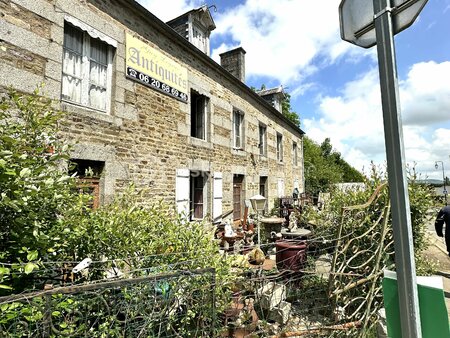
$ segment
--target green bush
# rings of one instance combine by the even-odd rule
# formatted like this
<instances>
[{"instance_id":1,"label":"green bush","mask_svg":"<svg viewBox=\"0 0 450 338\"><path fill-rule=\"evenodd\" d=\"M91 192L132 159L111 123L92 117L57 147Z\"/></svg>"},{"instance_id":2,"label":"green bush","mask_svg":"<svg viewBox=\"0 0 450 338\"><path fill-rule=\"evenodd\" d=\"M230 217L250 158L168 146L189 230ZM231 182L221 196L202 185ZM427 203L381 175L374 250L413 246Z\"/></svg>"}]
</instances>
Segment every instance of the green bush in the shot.
<instances>
[{"instance_id":1,"label":"green bush","mask_svg":"<svg viewBox=\"0 0 450 338\"><path fill-rule=\"evenodd\" d=\"M307 209L307 216L317 224L316 233L320 236L335 239L337 228L342 221L341 216L343 207L358 205L362 205L368 201L370 197L383 182L387 182L387 177L385 172L379 167L372 165L370 178L366 180L364 190L359 188L342 191L338 189L334 189L332 193L332 197L324 212L317 212L313 209ZM432 190L429 186L417 183L418 176L414 167L407 167L408 186L408 190L410 205L414 252L418 257L426 249L428 244L426 239L427 223L427 211L432 208L434 203ZM379 200L380 206L385 205L389 200L389 189L383 189ZM389 217L390 229L392 225Z\"/></svg>"},{"instance_id":2,"label":"green bush","mask_svg":"<svg viewBox=\"0 0 450 338\"><path fill-rule=\"evenodd\" d=\"M386 176L380 169L373 166L371 178L366 181L365 189L357 189L344 191L338 190L333 191L331 199L325 209L319 212L313 209L307 209L308 216L314 220L316 235L324 240L318 241L318 245L323 245L329 252L334 254L336 249L341 251L335 256L337 273L330 283L328 292L336 292L334 300L340 307L345 305L346 315L359 317L365 324L364 329L370 329L376 319L374 315L382 305L381 286L383 269L394 269L395 254L393 245L392 212L389 206L389 189ZM428 186L422 185L416 183L417 176L414 167L408 169L408 188L410 204L413 243L417 274L428 274L431 267L421 258L423 252L427 247L426 235L427 225L427 212L433 205L432 192ZM380 188L379 192L370 204L366 204L378 189ZM370 304L363 304L363 299L372 299ZM371 306L370 310L365 306ZM357 208L349 207L361 206Z\"/></svg>"},{"instance_id":3,"label":"green bush","mask_svg":"<svg viewBox=\"0 0 450 338\"><path fill-rule=\"evenodd\" d=\"M25 275L31 273L42 259L48 260L58 253L64 243L62 230L65 220L64 216L68 210L72 209L79 197L74 188L74 181L61 166L62 162L68 159L68 148L58 136L59 124L62 114L51 107L51 102L41 97L37 89L32 95L21 95L12 91L2 97L0 103L0 262L5 262L9 265L0 265L0 286L3 290L12 289L17 292L32 285L26 281Z\"/></svg>"},{"instance_id":4,"label":"green bush","mask_svg":"<svg viewBox=\"0 0 450 338\"><path fill-rule=\"evenodd\" d=\"M178 270L188 270L211 267L216 269L217 285L224 289L218 288L217 300L224 302L223 292L233 280L230 270L231 265L228 259L219 253L218 243L214 241L214 229L205 222L186 222L186 218L176 212L175 208L162 202L148 203L142 203L141 191L136 191L132 186L121 195L116 197L110 204L101 207L93 212L85 213L73 217L74 225L68 227L74 229L72 233L68 234L69 251L76 252L77 262L89 256L93 261L103 261L101 272L108 268L117 267L123 272L131 275L166 272ZM102 276L91 276L91 278L98 278Z\"/></svg>"}]
</instances>

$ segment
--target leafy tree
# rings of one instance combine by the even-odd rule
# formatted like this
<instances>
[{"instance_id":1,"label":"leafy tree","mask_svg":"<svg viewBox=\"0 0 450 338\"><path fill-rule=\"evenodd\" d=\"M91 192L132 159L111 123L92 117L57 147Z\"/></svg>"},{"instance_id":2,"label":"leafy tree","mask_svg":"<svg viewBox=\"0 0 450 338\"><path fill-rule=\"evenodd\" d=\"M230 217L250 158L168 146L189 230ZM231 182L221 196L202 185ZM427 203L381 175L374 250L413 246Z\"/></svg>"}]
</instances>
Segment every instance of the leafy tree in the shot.
<instances>
[{"instance_id":1,"label":"leafy tree","mask_svg":"<svg viewBox=\"0 0 450 338\"><path fill-rule=\"evenodd\" d=\"M326 158L328 158L331 154L333 149L331 143L330 138L326 138L322 143L320 146L320 148L322 152L322 156Z\"/></svg>"},{"instance_id":2,"label":"leafy tree","mask_svg":"<svg viewBox=\"0 0 450 338\"><path fill-rule=\"evenodd\" d=\"M315 142L306 136L304 136L304 143L303 141L304 150L305 184L306 192L316 195L320 192L329 192L333 184L347 182L362 182L365 180L362 174L352 167L342 158L340 152L334 151L329 138L327 138L319 145Z\"/></svg>"},{"instance_id":3,"label":"leafy tree","mask_svg":"<svg viewBox=\"0 0 450 338\"><path fill-rule=\"evenodd\" d=\"M284 93L285 97L282 102L282 112L284 116L285 116L292 122L297 126L300 127L300 119L297 113L293 111L292 110L290 102L291 98L291 97L289 93Z\"/></svg>"},{"instance_id":4,"label":"leafy tree","mask_svg":"<svg viewBox=\"0 0 450 338\"><path fill-rule=\"evenodd\" d=\"M313 195L317 195L321 191L329 191L332 184L342 182L342 176L337 165L323 156L323 152L319 145L304 135L303 143L304 149L305 182L306 193L307 192Z\"/></svg>"}]
</instances>

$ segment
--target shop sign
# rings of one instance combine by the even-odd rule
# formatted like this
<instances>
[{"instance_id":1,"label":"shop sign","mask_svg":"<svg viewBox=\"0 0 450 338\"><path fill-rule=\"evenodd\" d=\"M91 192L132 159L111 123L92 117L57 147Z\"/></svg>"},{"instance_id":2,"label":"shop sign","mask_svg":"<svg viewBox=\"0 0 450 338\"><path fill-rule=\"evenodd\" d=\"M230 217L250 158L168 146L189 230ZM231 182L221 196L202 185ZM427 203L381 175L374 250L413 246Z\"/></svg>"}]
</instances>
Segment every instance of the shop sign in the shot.
<instances>
[{"instance_id":1,"label":"shop sign","mask_svg":"<svg viewBox=\"0 0 450 338\"><path fill-rule=\"evenodd\" d=\"M176 98L177 99L186 102L188 101L188 89L187 69L183 67L177 62L162 53L149 45L127 33L126 36L126 77L139 82L149 87Z\"/></svg>"}]
</instances>

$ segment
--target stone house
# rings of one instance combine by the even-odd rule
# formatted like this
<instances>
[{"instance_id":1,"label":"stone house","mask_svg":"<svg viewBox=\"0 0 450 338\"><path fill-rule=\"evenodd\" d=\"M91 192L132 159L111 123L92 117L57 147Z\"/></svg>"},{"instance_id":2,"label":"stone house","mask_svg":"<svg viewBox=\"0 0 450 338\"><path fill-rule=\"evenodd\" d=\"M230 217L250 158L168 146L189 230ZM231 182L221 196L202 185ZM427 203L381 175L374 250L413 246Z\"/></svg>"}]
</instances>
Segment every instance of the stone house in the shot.
<instances>
[{"instance_id":1,"label":"stone house","mask_svg":"<svg viewBox=\"0 0 450 338\"><path fill-rule=\"evenodd\" d=\"M133 0L0 0L0 88L3 92L9 85L22 92L32 92L39 83L45 83L45 94L58 102L59 107L66 112L67 125L62 133L74 144L71 156L82 176L87 168L93 169L94 176L89 183L98 203L105 203L130 182L134 182L138 188L146 188L145 198L154 201L160 199L176 204L179 211L191 211L190 218L216 217L232 209L234 219L240 219L244 200L260 193L268 198L270 209L278 196L291 195L294 188L304 191L302 130L290 122L273 106L245 85L245 50L240 48L221 54L221 66L209 57L209 35L215 25L207 6L193 10L165 24Z\"/></svg>"}]
</instances>

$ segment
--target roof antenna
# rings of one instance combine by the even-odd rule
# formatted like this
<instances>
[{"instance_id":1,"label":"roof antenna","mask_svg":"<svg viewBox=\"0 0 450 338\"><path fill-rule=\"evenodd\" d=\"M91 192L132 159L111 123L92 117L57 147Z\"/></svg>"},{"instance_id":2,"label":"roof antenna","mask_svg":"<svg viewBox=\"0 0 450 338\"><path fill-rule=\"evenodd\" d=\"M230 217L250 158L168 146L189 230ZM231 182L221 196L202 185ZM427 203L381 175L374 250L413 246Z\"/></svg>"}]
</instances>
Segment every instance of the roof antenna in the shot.
<instances>
[{"instance_id":1,"label":"roof antenna","mask_svg":"<svg viewBox=\"0 0 450 338\"><path fill-rule=\"evenodd\" d=\"M217 12L217 7L214 5L212 5L207 8L209 9L213 7L214 8L214 12Z\"/></svg>"}]
</instances>

